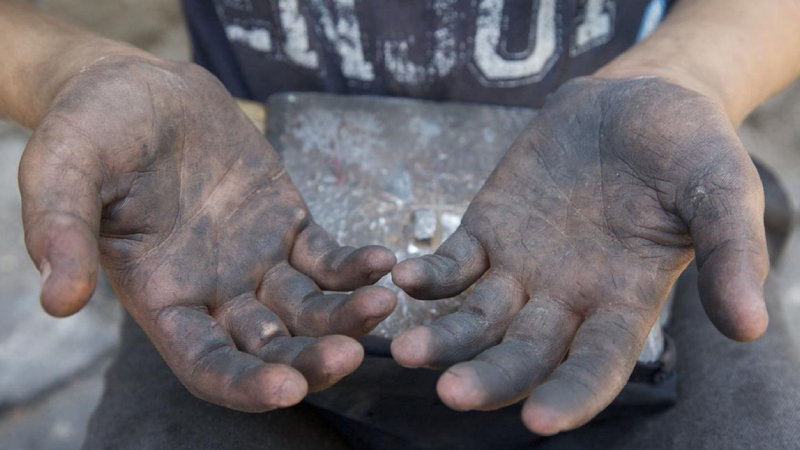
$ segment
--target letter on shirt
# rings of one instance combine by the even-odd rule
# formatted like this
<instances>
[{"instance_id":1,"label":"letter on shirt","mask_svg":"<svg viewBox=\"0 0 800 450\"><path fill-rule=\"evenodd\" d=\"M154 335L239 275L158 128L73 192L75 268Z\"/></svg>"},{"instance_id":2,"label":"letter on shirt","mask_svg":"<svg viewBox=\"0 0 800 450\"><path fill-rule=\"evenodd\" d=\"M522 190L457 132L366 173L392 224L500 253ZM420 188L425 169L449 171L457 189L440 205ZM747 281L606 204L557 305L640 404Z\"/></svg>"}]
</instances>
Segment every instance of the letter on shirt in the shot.
<instances>
[{"instance_id":1,"label":"letter on shirt","mask_svg":"<svg viewBox=\"0 0 800 450\"><path fill-rule=\"evenodd\" d=\"M323 0L314 0L310 3L319 11L321 24L327 40L333 45L340 57L342 74L347 78L363 81L370 81L374 80L373 64L365 59L360 28L356 13L354 0L335 0L337 17L335 24L332 13Z\"/></svg>"},{"instance_id":2,"label":"letter on shirt","mask_svg":"<svg viewBox=\"0 0 800 450\"><path fill-rule=\"evenodd\" d=\"M278 4L280 12L280 20L286 35L286 41L284 45L284 51L289 59L296 64L304 68L314 69L318 68L318 57L316 52L310 49L307 25L305 19L299 10L298 0L279 0Z\"/></svg>"},{"instance_id":3,"label":"letter on shirt","mask_svg":"<svg viewBox=\"0 0 800 450\"><path fill-rule=\"evenodd\" d=\"M573 56L578 55L607 42L613 37L614 31L614 24L615 4L613 0L588 0L586 4L584 16L576 28L576 33L573 45L569 52Z\"/></svg>"},{"instance_id":4,"label":"letter on shirt","mask_svg":"<svg viewBox=\"0 0 800 450\"><path fill-rule=\"evenodd\" d=\"M556 21L556 0L538 0L533 10L529 40L533 48L526 58L512 60L504 58L499 51L502 34L501 26L503 21L503 0L481 0L479 4L474 49L474 60L477 68L488 83L509 86L524 84L537 81L543 77L558 58L557 43L559 25Z\"/></svg>"}]
</instances>

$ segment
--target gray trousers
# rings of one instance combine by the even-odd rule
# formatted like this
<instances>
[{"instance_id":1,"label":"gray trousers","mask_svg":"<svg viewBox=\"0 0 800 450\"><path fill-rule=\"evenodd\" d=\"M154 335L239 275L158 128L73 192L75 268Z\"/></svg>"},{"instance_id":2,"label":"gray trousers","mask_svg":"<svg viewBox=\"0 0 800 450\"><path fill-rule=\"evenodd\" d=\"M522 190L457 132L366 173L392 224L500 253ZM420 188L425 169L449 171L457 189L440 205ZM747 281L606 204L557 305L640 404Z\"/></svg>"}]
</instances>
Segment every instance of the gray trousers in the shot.
<instances>
[{"instance_id":1,"label":"gray trousers","mask_svg":"<svg viewBox=\"0 0 800 450\"><path fill-rule=\"evenodd\" d=\"M754 343L742 344L727 340L715 330L703 313L695 286L694 266L679 282L669 333L677 344L679 399L676 405L662 412L596 421L580 429L545 439L529 434L521 425L518 405L487 413L461 413L447 410L435 397L436 371L402 369L387 358L369 361L357 373L343 381L353 396L370 395L358 392L359 384L369 392L380 392L381 385L402 390L402 386L391 385L394 376L408 386L415 402L397 402L393 424L384 427L343 420L329 410L308 404L262 414L245 414L213 405L192 397L174 377L140 328L127 317L119 355L107 374L106 390L90 424L84 450L113 449L246 449L433 448L638 449L800 449L800 369L777 298L768 294L771 323L766 335ZM348 402L348 396L339 392L339 401Z\"/></svg>"}]
</instances>

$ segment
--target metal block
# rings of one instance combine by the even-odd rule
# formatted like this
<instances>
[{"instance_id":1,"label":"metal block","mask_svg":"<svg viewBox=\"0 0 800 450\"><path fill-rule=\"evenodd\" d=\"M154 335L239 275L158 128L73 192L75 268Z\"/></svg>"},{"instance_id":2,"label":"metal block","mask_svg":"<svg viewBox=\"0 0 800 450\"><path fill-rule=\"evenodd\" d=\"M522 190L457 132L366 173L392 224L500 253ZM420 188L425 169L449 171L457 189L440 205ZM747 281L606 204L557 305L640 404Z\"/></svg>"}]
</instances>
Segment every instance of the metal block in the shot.
<instances>
[{"instance_id":1,"label":"metal block","mask_svg":"<svg viewBox=\"0 0 800 450\"><path fill-rule=\"evenodd\" d=\"M269 101L268 138L281 156L292 179L301 191L315 219L343 244L358 246L370 244L386 245L396 252L399 259L431 252L455 230L470 201L513 141L536 114L533 110L526 109L375 97L358 97L306 93L274 95ZM405 296L387 277L379 282L400 292L398 309L373 332L384 337L391 337L412 326L427 323L457 307L459 299L431 302L418 301Z\"/></svg>"}]
</instances>

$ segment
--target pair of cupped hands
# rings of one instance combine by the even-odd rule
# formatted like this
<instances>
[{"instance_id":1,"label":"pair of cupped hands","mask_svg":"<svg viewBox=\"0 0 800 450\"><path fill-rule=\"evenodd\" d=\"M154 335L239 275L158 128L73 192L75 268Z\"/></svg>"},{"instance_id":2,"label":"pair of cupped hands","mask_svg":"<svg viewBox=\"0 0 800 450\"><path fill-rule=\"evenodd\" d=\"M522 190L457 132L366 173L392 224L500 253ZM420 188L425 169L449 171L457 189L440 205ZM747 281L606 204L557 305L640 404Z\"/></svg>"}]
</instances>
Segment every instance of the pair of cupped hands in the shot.
<instances>
[{"instance_id":1,"label":"pair of cupped hands","mask_svg":"<svg viewBox=\"0 0 800 450\"><path fill-rule=\"evenodd\" d=\"M523 400L522 419L532 431L547 435L578 427L605 408L623 388L674 281L695 256L698 262L700 294L707 314L720 331L736 340L752 340L763 333L768 322L762 291L768 267L763 221L763 191L754 167L721 107L705 96L657 78L607 79L588 77L570 81L554 93L526 131L521 134L473 200L458 230L432 255L397 262L393 252L380 246L343 247L317 225L272 148L215 78L194 64L111 56L70 77L35 130L21 160L20 177L26 245L43 277L41 299L44 309L57 317L73 314L86 304L94 290L101 263L124 306L148 335L174 373L195 396L235 409L254 412L295 405L309 392L327 388L356 369L365 355L356 338L365 335L393 311L397 298L391 290L370 285L390 273L395 284L419 300L449 299L471 288L457 312L400 334L392 342L392 355L402 366L446 368L436 387L443 402L457 410L492 410Z\"/></svg>"}]
</instances>

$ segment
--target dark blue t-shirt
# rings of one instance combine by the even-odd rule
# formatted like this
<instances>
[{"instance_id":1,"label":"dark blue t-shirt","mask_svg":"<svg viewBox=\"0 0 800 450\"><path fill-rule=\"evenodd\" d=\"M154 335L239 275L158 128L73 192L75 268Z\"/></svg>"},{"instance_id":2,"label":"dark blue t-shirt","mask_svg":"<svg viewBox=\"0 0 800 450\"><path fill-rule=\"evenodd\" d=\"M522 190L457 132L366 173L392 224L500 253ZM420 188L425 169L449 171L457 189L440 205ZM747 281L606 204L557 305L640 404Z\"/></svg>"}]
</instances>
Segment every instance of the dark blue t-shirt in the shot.
<instances>
[{"instance_id":1,"label":"dark blue t-shirt","mask_svg":"<svg viewBox=\"0 0 800 450\"><path fill-rule=\"evenodd\" d=\"M646 35L660 22L671 0L214 0L182 0L193 42L196 61L218 76L234 95L263 101L273 93L289 91L319 91L344 94L371 94L537 107L560 84L573 77L592 73Z\"/></svg>"}]
</instances>

